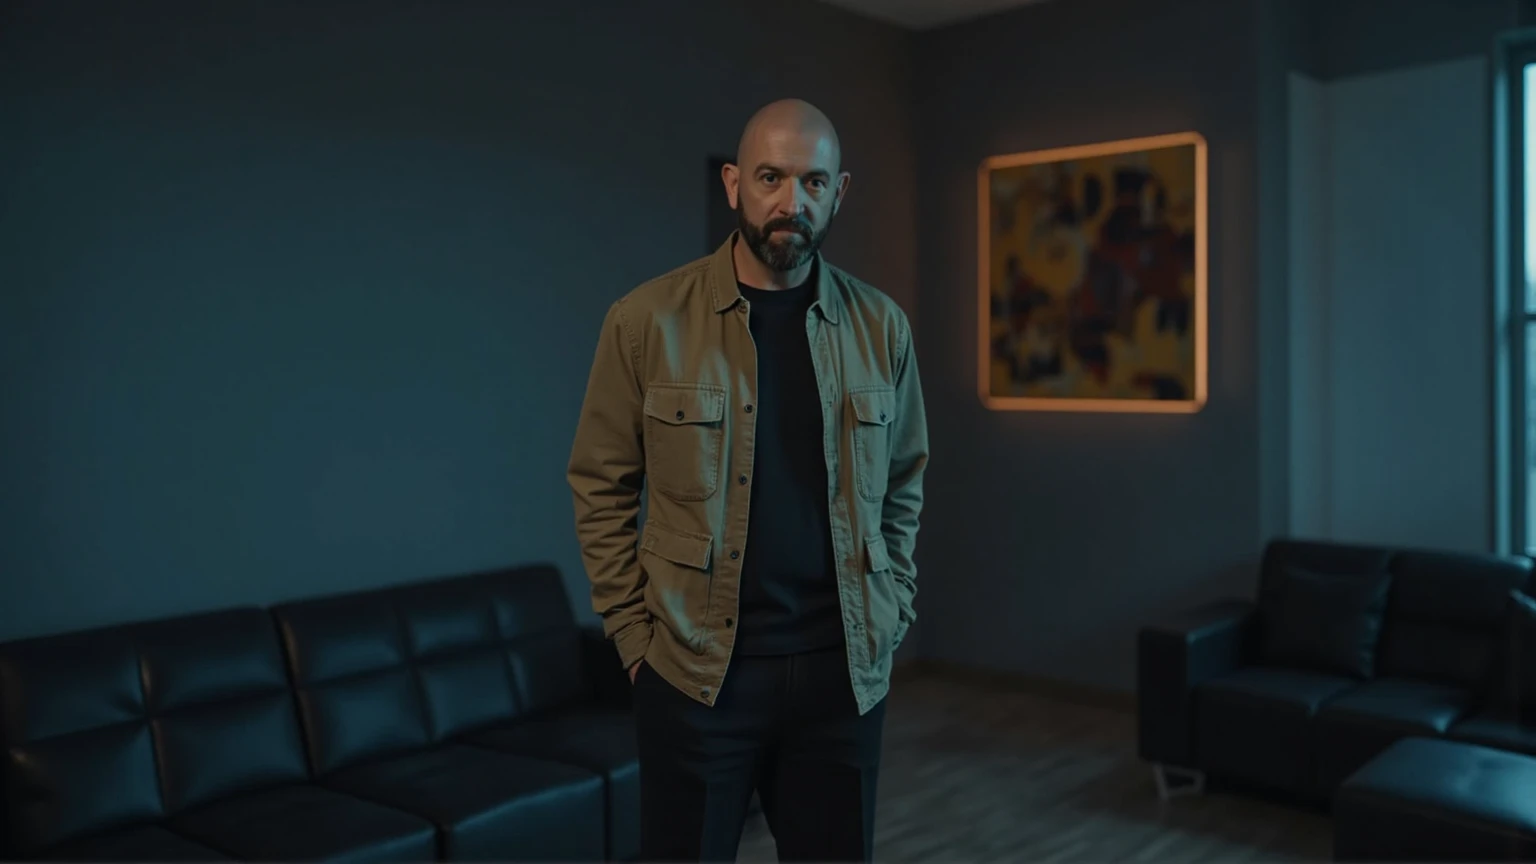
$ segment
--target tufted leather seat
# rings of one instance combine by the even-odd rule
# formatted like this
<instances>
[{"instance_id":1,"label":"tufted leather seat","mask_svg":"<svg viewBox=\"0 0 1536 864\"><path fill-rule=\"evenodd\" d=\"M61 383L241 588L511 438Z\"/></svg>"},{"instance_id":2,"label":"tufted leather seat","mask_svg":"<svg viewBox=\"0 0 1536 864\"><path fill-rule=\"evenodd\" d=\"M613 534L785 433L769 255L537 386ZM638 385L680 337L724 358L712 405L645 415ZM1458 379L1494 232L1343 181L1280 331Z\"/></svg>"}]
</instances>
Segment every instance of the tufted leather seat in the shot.
<instances>
[{"instance_id":1,"label":"tufted leather seat","mask_svg":"<svg viewBox=\"0 0 1536 864\"><path fill-rule=\"evenodd\" d=\"M1200 688L1196 696L1197 762L1213 773L1235 775L1270 787L1286 789L1309 789L1316 769L1310 724L1324 704L1355 687L1356 681L1341 676L1276 667L1252 666L1215 679Z\"/></svg>"},{"instance_id":2,"label":"tufted leather seat","mask_svg":"<svg viewBox=\"0 0 1536 864\"><path fill-rule=\"evenodd\" d=\"M255 607L0 644L0 704L4 711L5 836L10 857L110 860L141 859L189 860L327 858L344 854L356 860L417 860L433 857L433 828L426 820L311 784L282 653L269 614Z\"/></svg>"},{"instance_id":3,"label":"tufted leather seat","mask_svg":"<svg viewBox=\"0 0 1536 864\"><path fill-rule=\"evenodd\" d=\"M639 769L632 719L627 712L594 709L563 711L551 716L490 728L465 736L466 743L524 756L539 756L582 767L603 777L607 789L605 804L609 829L609 852L613 857L626 858L638 853L640 840L638 816L640 804Z\"/></svg>"},{"instance_id":4,"label":"tufted leather seat","mask_svg":"<svg viewBox=\"0 0 1536 864\"><path fill-rule=\"evenodd\" d=\"M1377 678L1329 706L1318 718L1319 788L1329 791L1400 738L1408 736L1441 736L1491 695L1510 591L1526 586L1530 575L1529 563L1485 556L1405 550L1394 556L1390 566L1393 583L1378 655Z\"/></svg>"},{"instance_id":5,"label":"tufted leather seat","mask_svg":"<svg viewBox=\"0 0 1536 864\"><path fill-rule=\"evenodd\" d=\"M584 729L577 722L603 709L561 581L552 569L495 572L280 605L273 609L289 657L314 773L321 785L422 817L436 826L444 859L590 860L634 855L626 840L638 836L638 794L630 778L636 770L633 725L625 713L603 727ZM536 737L539 730L568 723L579 733L561 737L561 748L485 747L490 732Z\"/></svg>"},{"instance_id":6,"label":"tufted leather seat","mask_svg":"<svg viewBox=\"0 0 1536 864\"><path fill-rule=\"evenodd\" d=\"M1535 746L1529 726L1493 709L1508 662L1503 658L1510 591L1531 590L1532 562L1528 559L1281 539L1267 545L1260 567L1256 599L1215 602L1142 629L1138 643L1139 752L1142 758L1160 767L1177 767L1326 803L1346 778L1406 736L1444 737L1520 750ZM1332 620L1315 616L1283 617L1275 600L1293 585L1297 569L1318 585L1343 585L1307 597L1350 597L1351 586L1387 585L1384 605L1378 607L1381 627L1361 651L1361 636L1374 631L1350 629L1347 613ZM1287 664L1265 655L1276 645L1309 647L1321 643L1330 651L1301 657L1308 663ZM1292 639L1274 640L1276 626L1297 627Z\"/></svg>"},{"instance_id":7,"label":"tufted leather seat","mask_svg":"<svg viewBox=\"0 0 1536 864\"><path fill-rule=\"evenodd\" d=\"M531 566L287 604L271 610L249 607L0 644L0 858L87 860L282 860L415 861L441 859L588 860L633 858L638 849L638 790L627 682L611 644L575 623L558 571Z\"/></svg>"}]
</instances>

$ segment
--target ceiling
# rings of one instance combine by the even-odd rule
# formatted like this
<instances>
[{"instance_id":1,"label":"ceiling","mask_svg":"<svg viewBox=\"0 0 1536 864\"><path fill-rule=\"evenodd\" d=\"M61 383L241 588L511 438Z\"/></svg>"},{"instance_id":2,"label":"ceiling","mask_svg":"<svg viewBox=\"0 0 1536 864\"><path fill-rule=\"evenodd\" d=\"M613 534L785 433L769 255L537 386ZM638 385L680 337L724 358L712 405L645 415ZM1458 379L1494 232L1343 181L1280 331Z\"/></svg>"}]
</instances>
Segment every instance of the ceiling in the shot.
<instances>
[{"instance_id":1,"label":"ceiling","mask_svg":"<svg viewBox=\"0 0 1536 864\"><path fill-rule=\"evenodd\" d=\"M822 0L828 3L871 17L916 30L927 29L981 16L1007 9L1045 1L1041 0Z\"/></svg>"}]
</instances>

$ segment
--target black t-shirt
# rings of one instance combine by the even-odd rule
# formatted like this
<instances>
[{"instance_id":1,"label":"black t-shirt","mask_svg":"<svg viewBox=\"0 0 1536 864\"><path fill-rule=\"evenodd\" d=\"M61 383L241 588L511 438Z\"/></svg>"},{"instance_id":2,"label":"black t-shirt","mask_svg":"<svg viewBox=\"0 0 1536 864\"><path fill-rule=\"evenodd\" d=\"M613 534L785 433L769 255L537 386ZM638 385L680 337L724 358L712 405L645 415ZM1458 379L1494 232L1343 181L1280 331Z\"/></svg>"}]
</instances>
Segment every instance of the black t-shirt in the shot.
<instances>
[{"instance_id":1,"label":"black t-shirt","mask_svg":"<svg viewBox=\"0 0 1536 864\"><path fill-rule=\"evenodd\" d=\"M823 416L806 321L814 294L815 278L788 290L764 290L741 285L739 289L750 305L749 325L756 347L758 363L753 467L747 543L742 569L738 630L735 653L753 655L797 653L843 645L844 635L831 540Z\"/></svg>"}]
</instances>

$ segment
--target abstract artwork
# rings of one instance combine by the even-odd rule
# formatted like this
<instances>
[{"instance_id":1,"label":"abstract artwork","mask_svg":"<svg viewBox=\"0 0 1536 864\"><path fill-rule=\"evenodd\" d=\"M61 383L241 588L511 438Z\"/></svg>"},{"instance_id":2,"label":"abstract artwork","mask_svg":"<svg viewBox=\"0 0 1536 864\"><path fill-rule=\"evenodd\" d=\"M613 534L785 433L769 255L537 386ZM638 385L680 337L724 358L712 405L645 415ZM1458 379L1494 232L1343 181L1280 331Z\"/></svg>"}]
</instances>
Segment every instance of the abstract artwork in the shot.
<instances>
[{"instance_id":1,"label":"abstract artwork","mask_svg":"<svg viewBox=\"0 0 1536 864\"><path fill-rule=\"evenodd\" d=\"M988 158L979 171L979 382L981 399L991 409L1191 413L1203 407L1207 393L1207 147L1196 132L1168 135Z\"/></svg>"}]
</instances>

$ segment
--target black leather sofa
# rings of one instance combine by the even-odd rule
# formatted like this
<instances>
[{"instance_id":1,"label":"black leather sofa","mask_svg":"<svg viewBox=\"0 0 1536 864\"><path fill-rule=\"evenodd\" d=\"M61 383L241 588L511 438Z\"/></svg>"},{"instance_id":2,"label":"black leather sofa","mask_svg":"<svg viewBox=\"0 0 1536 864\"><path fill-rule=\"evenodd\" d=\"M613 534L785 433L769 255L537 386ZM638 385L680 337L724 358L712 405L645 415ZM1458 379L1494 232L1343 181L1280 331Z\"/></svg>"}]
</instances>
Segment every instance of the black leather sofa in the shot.
<instances>
[{"instance_id":1,"label":"black leather sofa","mask_svg":"<svg viewBox=\"0 0 1536 864\"><path fill-rule=\"evenodd\" d=\"M1327 805L1342 782L1400 739L1426 737L1465 742L1517 753L1536 754L1536 730L1529 715L1522 717L1507 680L1519 671L1506 655L1513 593L1532 590L1532 562L1526 557L1507 558L1281 539L1266 546L1255 599L1215 602L1141 630L1138 642L1139 755L1153 766L1164 795L1201 787L1205 778Z\"/></svg>"},{"instance_id":2,"label":"black leather sofa","mask_svg":"<svg viewBox=\"0 0 1536 864\"><path fill-rule=\"evenodd\" d=\"M627 679L609 642L576 623L557 571L536 565L262 608L241 608L0 644L0 850L7 860L332 860L361 861L630 859L638 853L638 775Z\"/></svg>"}]
</instances>

